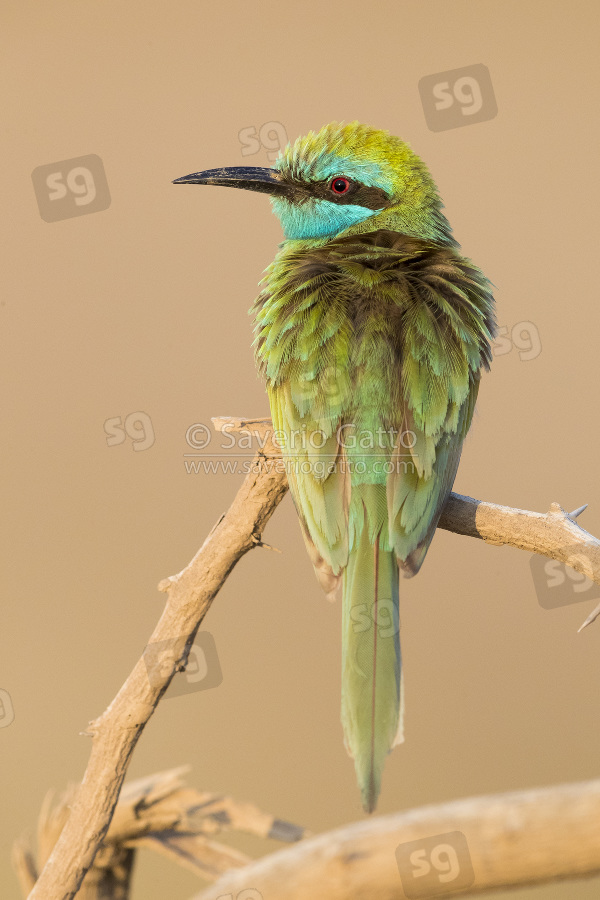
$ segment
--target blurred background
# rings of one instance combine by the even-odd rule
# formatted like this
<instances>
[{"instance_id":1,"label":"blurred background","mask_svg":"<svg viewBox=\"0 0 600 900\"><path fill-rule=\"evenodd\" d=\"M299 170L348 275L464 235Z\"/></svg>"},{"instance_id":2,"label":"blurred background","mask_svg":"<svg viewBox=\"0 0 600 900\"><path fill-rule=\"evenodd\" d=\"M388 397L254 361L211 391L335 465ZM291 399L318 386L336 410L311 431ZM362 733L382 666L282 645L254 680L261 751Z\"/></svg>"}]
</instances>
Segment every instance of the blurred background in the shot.
<instances>
[{"instance_id":1,"label":"blurred background","mask_svg":"<svg viewBox=\"0 0 600 900\"><path fill-rule=\"evenodd\" d=\"M33 830L44 793L82 778L91 743L79 734L106 707L141 653L165 604L155 585L187 564L241 484L242 474L192 470L187 455L212 416L269 414L264 388L255 373L249 307L282 235L265 197L248 192L172 186L173 178L220 165L269 165L285 142L333 120L362 121L401 136L424 158L436 179L458 241L495 284L501 339L480 391L477 416L466 444L454 489L478 498L543 512L555 500L568 510L590 503L579 524L600 535L597 391L598 97L597 7L594 3L502 0L405 3L198 3L55 3L5 3L0 31L3 105L1 350L3 595L0 641L0 774L2 794L0 880L5 900L20 897L9 859L10 844L24 830ZM600 754L598 671L600 623L577 635L577 628L598 601L597 589L568 578L563 568L533 567L528 554L439 531L420 577L403 585L401 618L406 682L406 742L387 760L379 813L475 795L595 778ZM318 833L363 817L352 764L344 751L340 721L340 606L325 602L306 556L290 498L286 497L265 533L283 554L254 551L236 567L203 623L213 639L222 677L163 701L135 749L130 778L190 762L194 786L232 795ZM202 886L194 876L142 851L136 874L133 899L187 898ZM514 900L586 900L599 896L597 879L496 895ZM235 846L257 855L276 846L236 837ZM214 436L205 454L222 453Z\"/></svg>"}]
</instances>

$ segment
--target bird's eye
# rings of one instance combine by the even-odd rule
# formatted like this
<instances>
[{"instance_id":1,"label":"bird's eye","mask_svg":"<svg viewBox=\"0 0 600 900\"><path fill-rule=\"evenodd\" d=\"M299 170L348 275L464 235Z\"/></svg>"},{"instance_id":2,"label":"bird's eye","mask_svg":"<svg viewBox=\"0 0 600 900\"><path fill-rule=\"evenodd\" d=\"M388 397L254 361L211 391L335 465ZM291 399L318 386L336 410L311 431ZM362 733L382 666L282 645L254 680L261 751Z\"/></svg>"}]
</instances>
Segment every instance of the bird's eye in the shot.
<instances>
[{"instance_id":1,"label":"bird's eye","mask_svg":"<svg viewBox=\"0 0 600 900\"><path fill-rule=\"evenodd\" d=\"M351 183L348 178L342 177L336 177L331 181L330 185L330 189L334 194L338 195L342 195L348 192Z\"/></svg>"}]
</instances>

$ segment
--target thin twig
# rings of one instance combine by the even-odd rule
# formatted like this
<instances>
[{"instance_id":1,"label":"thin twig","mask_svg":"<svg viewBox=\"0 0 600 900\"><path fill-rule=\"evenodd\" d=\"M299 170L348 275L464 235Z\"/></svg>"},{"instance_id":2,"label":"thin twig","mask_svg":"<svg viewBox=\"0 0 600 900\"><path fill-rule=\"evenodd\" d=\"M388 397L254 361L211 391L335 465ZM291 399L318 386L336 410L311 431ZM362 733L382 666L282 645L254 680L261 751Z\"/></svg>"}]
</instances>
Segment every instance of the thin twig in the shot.
<instances>
[{"instance_id":1,"label":"thin twig","mask_svg":"<svg viewBox=\"0 0 600 900\"><path fill-rule=\"evenodd\" d=\"M452 492L445 506L438 527L460 534L482 539L489 544L510 546L563 562L600 585L600 541L582 528L574 521L574 517L582 512L585 506L569 514L556 502L552 503L547 513L532 512L477 500ZM600 615L600 606L591 613L578 631L582 630Z\"/></svg>"},{"instance_id":2,"label":"thin twig","mask_svg":"<svg viewBox=\"0 0 600 900\"><path fill-rule=\"evenodd\" d=\"M289 843L299 840L305 835L304 829L264 812L252 804L240 803L231 798L199 790L186 784L182 777L189 767L185 766L125 783L106 836L78 891L77 900L128 900L136 851L143 847L157 853L208 881L213 881L230 869L247 865L251 861L250 857L215 839L220 833L236 831ZM27 836L21 838L13 845L13 863L24 897L28 895L35 883L38 869L42 867L52 850L66 821L75 790L69 787L61 796L48 795L43 804L38 823L38 860Z\"/></svg>"},{"instance_id":3,"label":"thin twig","mask_svg":"<svg viewBox=\"0 0 600 900\"><path fill-rule=\"evenodd\" d=\"M569 514L555 501L547 513L534 512L477 500L467 496L451 493L438 524L440 528L459 534L481 539L490 544L510 546L563 562L600 585L600 541L576 524L575 519L588 507L586 503ZM242 433L251 435L261 447L266 444L266 452L281 458L281 449L272 442L273 426L270 418L230 417L212 419L215 429L229 434ZM600 616L600 604L580 627L580 631Z\"/></svg>"}]
</instances>

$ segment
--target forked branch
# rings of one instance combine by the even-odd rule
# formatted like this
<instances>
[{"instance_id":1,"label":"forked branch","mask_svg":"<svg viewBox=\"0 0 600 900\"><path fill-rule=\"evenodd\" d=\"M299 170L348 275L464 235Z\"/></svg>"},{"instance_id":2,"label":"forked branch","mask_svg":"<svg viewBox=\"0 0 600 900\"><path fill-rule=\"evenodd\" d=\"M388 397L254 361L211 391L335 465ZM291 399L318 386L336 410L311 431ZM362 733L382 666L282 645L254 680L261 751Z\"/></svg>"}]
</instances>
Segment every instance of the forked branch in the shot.
<instances>
[{"instance_id":1,"label":"forked branch","mask_svg":"<svg viewBox=\"0 0 600 900\"><path fill-rule=\"evenodd\" d=\"M99 718L89 724L87 733L94 737L86 773L72 803L71 812L51 854L29 896L29 900L72 900L107 833L133 750L145 726L176 672L184 668L197 631L215 596L240 558L253 547L260 546L263 529L287 490L286 472L277 447L270 441L271 419L226 418L213 420L217 430L253 433L262 447L228 511L219 520L193 559L181 572L162 581L159 588L168 594L165 608L148 645L161 644L160 663L149 672L151 655L142 656L111 704ZM546 514L518 510L451 494L439 524L441 528L497 544L505 544L563 561L600 584L600 542L573 521L580 510L570 516L555 503ZM586 625L600 614L600 607L589 616Z\"/></svg>"}]
</instances>

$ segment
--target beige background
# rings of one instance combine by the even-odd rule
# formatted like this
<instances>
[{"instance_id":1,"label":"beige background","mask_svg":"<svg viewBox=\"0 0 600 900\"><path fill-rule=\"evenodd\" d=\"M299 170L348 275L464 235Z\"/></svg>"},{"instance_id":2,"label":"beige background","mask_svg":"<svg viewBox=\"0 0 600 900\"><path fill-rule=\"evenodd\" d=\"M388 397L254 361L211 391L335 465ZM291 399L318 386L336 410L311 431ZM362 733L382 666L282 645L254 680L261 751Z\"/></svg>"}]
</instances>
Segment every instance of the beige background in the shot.
<instances>
[{"instance_id":1,"label":"beige background","mask_svg":"<svg viewBox=\"0 0 600 900\"><path fill-rule=\"evenodd\" d=\"M291 138L334 119L360 119L406 138L432 169L462 248L497 285L499 325L533 322L542 340L542 354L524 362L516 349L498 357L485 381L455 487L476 497L543 511L555 499L569 509L589 501L583 527L600 534L600 493L597 480L598 202L598 11L593 2L462 2L144 3L5 3L1 30L3 71L2 272L3 553L0 686L12 695L16 718L0 735L2 816L1 897L18 898L8 846L24 829L32 829L45 791L81 777L90 745L79 733L109 702L147 641L164 601L155 584L185 564L235 493L240 476L185 474L186 428L218 414L266 415L264 388L255 375L247 310L281 235L266 198L245 192L170 186L173 178L214 165L269 164L266 151L242 157L239 130L280 121ZM593 600L548 611L538 606L527 554L439 532L421 575L403 589L402 620L406 678L406 743L388 759L380 813L451 798L596 777L600 752L598 673L600 626L575 634ZM221 687L164 701L140 741L131 768L132 777L190 762L195 785L235 795L318 832L362 817L359 796L339 725L340 609L323 600L305 554L288 497L266 532L284 555L256 551L234 571L204 623L216 640L223 673ZM88 154L102 157L113 199L109 210L49 224L41 220L30 178L34 167ZM489 67L498 105L494 120L434 134L427 128L417 86L423 76L476 63ZM133 900L189 897L201 883L144 852L140 857ZM103 422L139 410L150 415L157 440L146 452L106 444ZM600 881L517 891L510 898L596 899ZM258 855L265 844L237 841Z\"/></svg>"}]
</instances>

